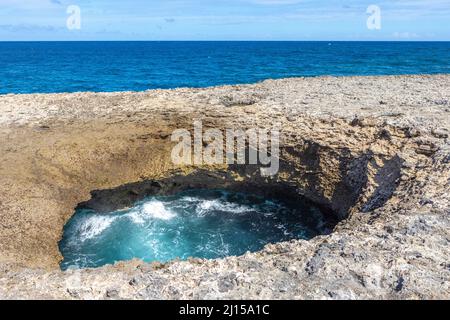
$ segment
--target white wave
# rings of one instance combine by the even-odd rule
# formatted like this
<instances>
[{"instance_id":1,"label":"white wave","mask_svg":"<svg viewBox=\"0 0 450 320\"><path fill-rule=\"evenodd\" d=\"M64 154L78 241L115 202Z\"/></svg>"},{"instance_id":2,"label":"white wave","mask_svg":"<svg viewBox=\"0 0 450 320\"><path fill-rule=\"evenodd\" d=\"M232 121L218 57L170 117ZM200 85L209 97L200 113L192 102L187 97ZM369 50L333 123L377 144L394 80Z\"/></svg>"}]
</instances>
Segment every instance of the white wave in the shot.
<instances>
[{"instance_id":1,"label":"white wave","mask_svg":"<svg viewBox=\"0 0 450 320\"><path fill-rule=\"evenodd\" d=\"M218 200L207 200L203 201L198 205L199 209L199 211L204 212L217 208L221 205L220 204Z\"/></svg>"},{"instance_id":2,"label":"white wave","mask_svg":"<svg viewBox=\"0 0 450 320\"><path fill-rule=\"evenodd\" d=\"M176 217L176 214L170 210L167 209L161 201L158 201L154 200L144 204L141 211L146 217L150 217L155 219L168 220L172 219L172 218Z\"/></svg>"},{"instance_id":3,"label":"white wave","mask_svg":"<svg viewBox=\"0 0 450 320\"><path fill-rule=\"evenodd\" d=\"M238 214L247 212L251 210L251 208L247 206L239 205L234 203L219 201L221 200L205 200L200 203L197 207L197 211L200 215L204 215L212 210L229 212Z\"/></svg>"},{"instance_id":4,"label":"white wave","mask_svg":"<svg viewBox=\"0 0 450 320\"><path fill-rule=\"evenodd\" d=\"M196 197L185 196L181 198L181 202L185 202L192 203L192 202L196 203L202 200Z\"/></svg>"},{"instance_id":5,"label":"white wave","mask_svg":"<svg viewBox=\"0 0 450 320\"><path fill-rule=\"evenodd\" d=\"M80 236L80 241L85 241L93 238L99 235L104 231L112 224L116 217L113 217L93 215L85 219L81 224L78 229Z\"/></svg>"},{"instance_id":6,"label":"white wave","mask_svg":"<svg viewBox=\"0 0 450 320\"><path fill-rule=\"evenodd\" d=\"M131 219L134 224L138 224L141 225L145 223L145 219L143 213L142 215L141 211L135 208L133 208L126 216Z\"/></svg>"}]
</instances>

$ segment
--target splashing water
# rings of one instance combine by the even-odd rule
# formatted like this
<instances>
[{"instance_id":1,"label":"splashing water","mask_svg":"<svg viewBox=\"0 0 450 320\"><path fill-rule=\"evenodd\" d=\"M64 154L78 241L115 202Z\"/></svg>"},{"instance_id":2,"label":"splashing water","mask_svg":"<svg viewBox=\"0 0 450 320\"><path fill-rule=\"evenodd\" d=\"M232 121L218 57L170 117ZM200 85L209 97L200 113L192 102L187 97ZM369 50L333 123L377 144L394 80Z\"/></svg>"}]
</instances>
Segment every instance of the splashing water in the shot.
<instances>
[{"instance_id":1,"label":"splashing water","mask_svg":"<svg viewBox=\"0 0 450 320\"><path fill-rule=\"evenodd\" d=\"M97 267L119 261L138 258L148 262L157 261L164 262L178 258L183 259L194 257L210 259L243 254L248 251L254 252L262 249L266 244L295 239L309 239L325 231L323 216L317 208L298 203L293 206L279 201L266 199L247 194L226 192L222 190L191 190L171 196L151 197L137 203L130 209L106 213L99 213L86 209L79 209L65 227L63 238L60 243L60 249L64 257L61 269Z\"/></svg>"}]
</instances>

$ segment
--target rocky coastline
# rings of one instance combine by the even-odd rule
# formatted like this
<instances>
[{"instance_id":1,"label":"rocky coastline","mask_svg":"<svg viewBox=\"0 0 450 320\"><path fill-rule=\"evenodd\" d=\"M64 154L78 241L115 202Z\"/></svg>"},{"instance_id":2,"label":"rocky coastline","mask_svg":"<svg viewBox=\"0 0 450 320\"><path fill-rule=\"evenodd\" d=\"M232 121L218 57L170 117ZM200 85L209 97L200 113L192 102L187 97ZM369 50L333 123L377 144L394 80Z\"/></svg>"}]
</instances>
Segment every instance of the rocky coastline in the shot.
<instances>
[{"instance_id":1,"label":"rocky coastline","mask_svg":"<svg viewBox=\"0 0 450 320\"><path fill-rule=\"evenodd\" d=\"M450 75L416 75L407 76L297 78L265 81L255 84L194 89L188 88L139 92L8 95L0 96L0 253L0 299L11 299L351 299L450 299ZM211 188L218 185L232 188L287 193L300 196L328 210L337 223L332 233L306 241L301 240L268 245L262 251L224 259L179 261L149 264L136 260L95 269L61 271L58 266L62 258L57 246L64 226L80 203L105 210L129 206L132 202L149 194L175 192L184 188L199 187ZM276 121L281 127L280 172L273 178L262 177L255 166L175 166L170 159L173 143L170 138L173 131L182 128L190 129L195 119L201 119L205 128L230 128L271 127Z\"/></svg>"}]
</instances>

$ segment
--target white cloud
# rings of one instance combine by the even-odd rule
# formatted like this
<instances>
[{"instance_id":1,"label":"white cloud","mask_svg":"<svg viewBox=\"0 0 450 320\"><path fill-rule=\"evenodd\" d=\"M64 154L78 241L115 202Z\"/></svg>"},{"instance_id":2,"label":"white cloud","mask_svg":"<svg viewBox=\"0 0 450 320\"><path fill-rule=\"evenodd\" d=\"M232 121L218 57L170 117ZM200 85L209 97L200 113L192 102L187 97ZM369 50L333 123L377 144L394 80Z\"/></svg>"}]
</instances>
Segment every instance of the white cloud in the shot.
<instances>
[{"instance_id":1,"label":"white cloud","mask_svg":"<svg viewBox=\"0 0 450 320\"><path fill-rule=\"evenodd\" d=\"M302 2L302 0L251 0L249 1L256 4L269 5L281 5L296 4Z\"/></svg>"},{"instance_id":2,"label":"white cloud","mask_svg":"<svg viewBox=\"0 0 450 320\"><path fill-rule=\"evenodd\" d=\"M397 39L416 39L420 37L421 36L416 33L406 32L394 32L392 36Z\"/></svg>"},{"instance_id":3,"label":"white cloud","mask_svg":"<svg viewBox=\"0 0 450 320\"><path fill-rule=\"evenodd\" d=\"M29 10L46 9L59 6L62 4L59 0L0 0L0 6L4 8L1 9L9 8L7 9Z\"/></svg>"}]
</instances>

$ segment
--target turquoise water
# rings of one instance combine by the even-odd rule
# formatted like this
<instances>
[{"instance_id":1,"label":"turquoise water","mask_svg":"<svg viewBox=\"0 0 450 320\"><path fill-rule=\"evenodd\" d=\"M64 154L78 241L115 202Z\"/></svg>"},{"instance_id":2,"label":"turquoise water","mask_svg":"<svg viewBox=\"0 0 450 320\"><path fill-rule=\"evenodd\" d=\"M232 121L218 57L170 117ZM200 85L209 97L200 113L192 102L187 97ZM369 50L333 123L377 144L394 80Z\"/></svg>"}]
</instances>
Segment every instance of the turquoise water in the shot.
<instances>
[{"instance_id":1,"label":"turquoise water","mask_svg":"<svg viewBox=\"0 0 450 320\"><path fill-rule=\"evenodd\" d=\"M60 247L64 260L61 265L61 269L96 267L124 260L139 258L147 262L157 261L166 262L177 258L186 259L190 257L207 258L218 258L243 254L248 251L254 252L262 249L266 244L295 239L309 239L325 231L324 217L318 209L299 203L293 205L282 202L240 193L233 193L222 190L191 190L171 196L150 197L138 203L130 209L108 213L99 213L85 209L78 210L66 225Z\"/></svg>"},{"instance_id":2,"label":"turquoise water","mask_svg":"<svg viewBox=\"0 0 450 320\"><path fill-rule=\"evenodd\" d=\"M36 93L90 91L139 91L158 88L201 87L217 85L251 83L270 78L330 75L377 75L450 73L450 42L232 42L223 42L0 42L0 93Z\"/></svg>"}]
</instances>

